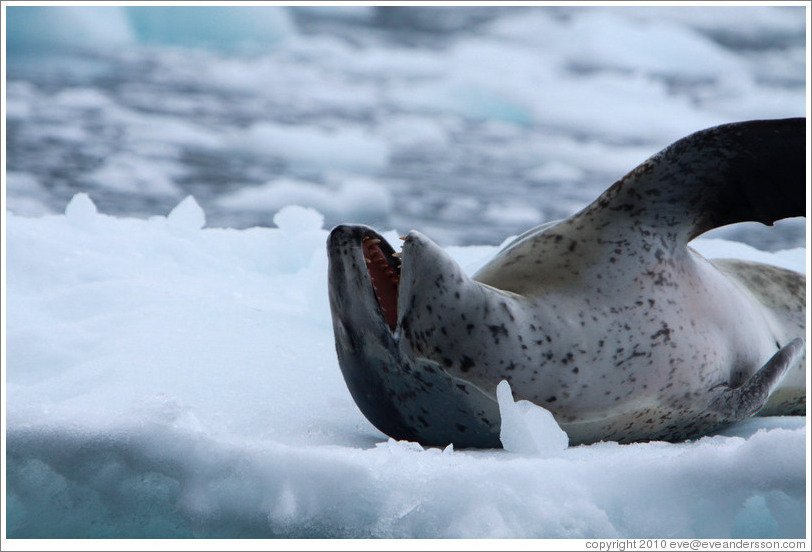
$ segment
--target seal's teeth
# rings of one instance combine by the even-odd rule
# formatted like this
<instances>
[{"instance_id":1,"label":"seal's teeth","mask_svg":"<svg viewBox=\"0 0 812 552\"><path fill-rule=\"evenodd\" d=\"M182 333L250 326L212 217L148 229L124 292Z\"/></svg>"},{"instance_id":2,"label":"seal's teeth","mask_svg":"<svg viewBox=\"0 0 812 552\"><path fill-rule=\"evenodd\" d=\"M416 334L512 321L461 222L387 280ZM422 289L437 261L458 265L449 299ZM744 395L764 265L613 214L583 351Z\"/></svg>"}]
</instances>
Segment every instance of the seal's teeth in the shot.
<instances>
[{"instance_id":1,"label":"seal's teeth","mask_svg":"<svg viewBox=\"0 0 812 552\"><path fill-rule=\"evenodd\" d=\"M399 259L402 258L402 253L398 252L396 252L392 254L392 256Z\"/></svg>"},{"instance_id":2,"label":"seal's teeth","mask_svg":"<svg viewBox=\"0 0 812 552\"><path fill-rule=\"evenodd\" d=\"M366 238L368 239L372 242L371 243L375 245L380 243L381 241L381 239L375 238Z\"/></svg>"},{"instance_id":3,"label":"seal's teeth","mask_svg":"<svg viewBox=\"0 0 812 552\"><path fill-rule=\"evenodd\" d=\"M372 260L366 257L365 256L365 260L366 264L371 264L372 262Z\"/></svg>"},{"instance_id":4,"label":"seal's teeth","mask_svg":"<svg viewBox=\"0 0 812 552\"><path fill-rule=\"evenodd\" d=\"M400 236L399 238L400 240L405 241L407 238L407 236Z\"/></svg>"}]
</instances>

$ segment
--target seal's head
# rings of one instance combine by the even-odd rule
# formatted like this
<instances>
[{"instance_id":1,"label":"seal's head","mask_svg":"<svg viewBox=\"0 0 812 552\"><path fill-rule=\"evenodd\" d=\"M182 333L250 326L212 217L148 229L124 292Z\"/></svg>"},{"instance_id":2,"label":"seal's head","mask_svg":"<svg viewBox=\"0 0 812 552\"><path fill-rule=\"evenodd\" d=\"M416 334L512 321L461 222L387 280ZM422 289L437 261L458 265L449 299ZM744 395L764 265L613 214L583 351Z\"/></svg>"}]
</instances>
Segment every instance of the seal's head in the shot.
<instances>
[{"instance_id":1,"label":"seal's head","mask_svg":"<svg viewBox=\"0 0 812 552\"><path fill-rule=\"evenodd\" d=\"M466 340L454 340L452 333L465 330L465 308L472 294L479 295L482 286L469 279L455 261L437 245L418 232L412 231L404 239L402 252L398 252L378 233L364 225L341 225L331 230L327 246L329 262L329 295L339 363L351 394L365 416L388 436L442 446L452 442L457 446L498 447L499 415L493 390L479 390L474 382L458 380L447 372L460 361L472 363L471 358L449 349Z\"/></svg>"}]
</instances>

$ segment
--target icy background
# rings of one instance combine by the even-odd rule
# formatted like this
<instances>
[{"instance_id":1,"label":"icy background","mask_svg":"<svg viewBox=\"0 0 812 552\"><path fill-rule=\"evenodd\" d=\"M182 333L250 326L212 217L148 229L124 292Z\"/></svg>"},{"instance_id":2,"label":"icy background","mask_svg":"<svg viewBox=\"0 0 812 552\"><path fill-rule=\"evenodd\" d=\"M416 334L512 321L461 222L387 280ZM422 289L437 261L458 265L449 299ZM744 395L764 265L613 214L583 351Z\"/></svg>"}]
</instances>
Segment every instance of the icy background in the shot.
<instances>
[{"instance_id":1,"label":"icy background","mask_svg":"<svg viewBox=\"0 0 812 552\"><path fill-rule=\"evenodd\" d=\"M76 192L88 191L105 213L145 217L168 210L191 193L207 212L209 225L237 228L272 224L273 213L291 202L320 209L329 225L350 220L391 228L418 228L443 245L495 245L528 227L571 214L653 153L691 132L728 121L805 115L805 16L803 7L669 8L184 8L8 8L8 206L18 214L59 213ZM771 250L804 245L803 221L781 223L778 233L749 224L723 234Z\"/></svg>"},{"instance_id":2,"label":"icy background","mask_svg":"<svg viewBox=\"0 0 812 552\"><path fill-rule=\"evenodd\" d=\"M338 221L373 223L391 239L415 227L437 240L472 274L510 236L538 223L571 214L648 156L687 133L724 121L805 115L804 11L800 8L424 8L173 9L172 8L8 8L6 243L7 532L9 537L695 537L804 537L805 517L805 418L751 419L718 435L680 444L595 445L566 448L545 412L499 391L506 451L439 450L388 440L362 417L345 387L335 355L327 298L325 240L329 227ZM769 229L747 224L716 231L694 244L704 255L749 258L805 272L805 220L796 218Z\"/></svg>"}]
</instances>

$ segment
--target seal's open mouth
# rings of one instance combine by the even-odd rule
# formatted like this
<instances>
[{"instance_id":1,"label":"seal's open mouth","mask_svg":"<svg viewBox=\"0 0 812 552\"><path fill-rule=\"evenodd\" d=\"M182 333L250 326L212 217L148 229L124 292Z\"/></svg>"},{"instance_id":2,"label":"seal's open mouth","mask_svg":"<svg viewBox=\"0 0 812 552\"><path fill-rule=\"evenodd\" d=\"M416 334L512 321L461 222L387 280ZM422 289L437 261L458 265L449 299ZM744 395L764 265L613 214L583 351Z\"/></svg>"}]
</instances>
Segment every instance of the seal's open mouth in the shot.
<instances>
[{"instance_id":1,"label":"seal's open mouth","mask_svg":"<svg viewBox=\"0 0 812 552\"><path fill-rule=\"evenodd\" d=\"M387 242L381 238L368 235L362 239L362 250L374 292L385 319L390 329L394 331L397 325L397 305L400 276L400 254L395 252Z\"/></svg>"}]
</instances>

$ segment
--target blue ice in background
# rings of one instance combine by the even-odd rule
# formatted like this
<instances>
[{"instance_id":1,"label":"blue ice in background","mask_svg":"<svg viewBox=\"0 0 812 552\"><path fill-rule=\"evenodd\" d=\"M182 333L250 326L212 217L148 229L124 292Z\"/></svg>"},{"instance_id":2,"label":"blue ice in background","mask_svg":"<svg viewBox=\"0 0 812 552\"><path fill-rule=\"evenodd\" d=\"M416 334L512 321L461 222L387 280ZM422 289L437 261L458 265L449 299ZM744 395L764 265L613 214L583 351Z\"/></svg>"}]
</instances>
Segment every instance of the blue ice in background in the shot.
<instances>
[{"instance_id":1,"label":"blue ice in background","mask_svg":"<svg viewBox=\"0 0 812 552\"><path fill-rule=\"evenodd\" d=\"M277 44L296 31L293 22L285 9L269 7L183 7L141 6L119 7L14 7L9 10L9 18L7 45L13 55L29 52L55 53L67 49L105 50L141 44L210 48L228 52L246 48L266 49Z\"/></svg>"},{"instance_id":2,"label":"blue ice in background","mask_svg":"<svg viewBox=\"0 0 812 552\"><path fill-rule=\"evenodd\" d=\"M196 7L6 7L8 59L6 101L7 374L7 532L11 538L227 538L250 537L329 538L803 538L806 526L805 418L754 418L715 435L684 443L600 444L566 448L546 413L501 396L506 451L440 450L389 440L364 419L346 389L336 360L327 296L325 239L332 224L351 221L373 224L392 242L413 227L434 238L471 274L507 240L528 227L574 213L646 157L690 132L725 121L805 115L805 11L790 7L524 8ZM766 227L746 224L715 231L693 243L701 255L749 259L805 272L805 218Z\"/></svg>"}]
</instances>

